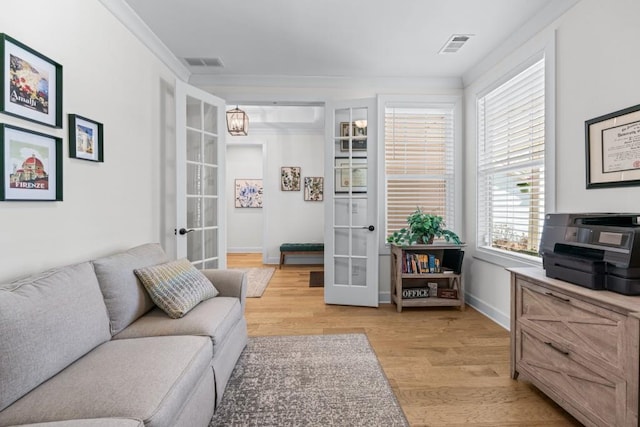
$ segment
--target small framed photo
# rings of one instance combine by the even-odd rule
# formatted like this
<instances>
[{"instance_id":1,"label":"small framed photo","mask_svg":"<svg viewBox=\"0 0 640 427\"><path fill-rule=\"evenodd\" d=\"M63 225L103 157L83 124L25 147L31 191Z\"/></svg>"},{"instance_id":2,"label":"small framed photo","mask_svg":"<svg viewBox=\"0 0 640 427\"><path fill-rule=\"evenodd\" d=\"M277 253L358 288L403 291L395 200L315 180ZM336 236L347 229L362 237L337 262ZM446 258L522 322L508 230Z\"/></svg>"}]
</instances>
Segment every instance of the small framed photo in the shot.
<instances>
[{"instance_id":1,"label":"small framed photo","mask_svg":"<svg viewBox=\"0 0 640 427\"><path fill-rule=\"evenodd\" d=\"M98 162L104 162L103 143L103 124L80 116L75 114L69 114L69 157Z\"/></svg>"},{"instance_id":2,"label":"small framed photo","mask_svg":"<svg viewBox=\"0 0 640 427\"><path fill-rule=\"evenodd\" d=\"M263 208L263 179L235 179L235 208Z\"/></svg>"},{"instance_id":3,"label":"small framed photo","mask_svg":"<svg viewBox=\"0 0 640 427\"><path fill-rule=\"evenodd\" d=\"M300 191L301 187L300 185L301 177L301 167L281 167L281 191Z\"/></svg>"},{"instance_id":4,"label":"small framed photo","mask_svg":"<svg viewBox=\"0 0 640 427\"><path fill-rule=\"evenodd\" d=\"M351 164L349 158L335 158L335 193L348 193L350 188L352 193L366 193L367 189L367 158L351 158Z\"/></svg>"},{"instance_id":5,"label":"small framed photo","mask_svg":"<svg viewBox=\"0 0 640 427\"><path fill-rule=\"evenodd\" d=\"M62 66L52 60L5 34L0 32L0 112L1 112L56 128L62 128Z\"/></svg>"},{"instance_id":6,"label":"small framed photo","mask_svg":"<svg viewBox=\"0 0 640 427\"><path fill-rule=\"evenodd\" d=\"M41 133L4 124L0 124L0 163L2 167L2 174L0 178L0 201L62 201L63 192L62 165L62 139Z\"/></svg>"},{"instance_id":7,"label":"small framed photo","mask_svg":"<svg viewBox=\"0 0 640 427\"><path fill-rule=\"evenodd\" d=\"M340 122L340 137L347 139L341 139L340 144L340 151L349 151L349 143L351 140L352 151L366 151L367 147L367 138L366 140L367 130L366 126L362 127L357 126L355 122ZM351 138L345 138L351 135Z\"/></svg>"},{"instance_id":8,"label":"small framed photo","mask_svg":"<svg viewBox=\"0 0 640 427\"><path fill-rule=\"evenodd\" d=\"M324 177L304 177L304 201L323 201L323 185Z\"/></svg>"},{"instance_id":9,"label":"small framed photo","mask_svg":"<svg viewBox=\"0 0 640 427\"><path fill-rule=\"evenodd\" d=\"M640 104L589 120L585 122L586 156L586 189L611 187L634 186L640 185Z\"/></svg>"}]
</instances>

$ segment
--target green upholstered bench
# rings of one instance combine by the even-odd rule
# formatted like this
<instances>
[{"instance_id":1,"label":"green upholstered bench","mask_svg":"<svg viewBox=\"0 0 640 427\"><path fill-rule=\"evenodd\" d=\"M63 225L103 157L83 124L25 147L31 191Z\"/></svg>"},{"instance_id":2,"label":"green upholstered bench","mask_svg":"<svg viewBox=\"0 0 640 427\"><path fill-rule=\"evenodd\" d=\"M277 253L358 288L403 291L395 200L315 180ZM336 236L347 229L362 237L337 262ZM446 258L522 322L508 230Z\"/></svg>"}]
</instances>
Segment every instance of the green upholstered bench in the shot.
<instances>
[{"instance_id":1,"label":"green upholstered bench","mask_svg":"<svg viewBox=\"0 0 640 427\"><path fill-rule=\"evenodd\" d=\"M285 261L285 255L319 255L319 254L323 255L324 251L324 243L285 243L280 246L280 261L279 268L281 268Z\"/></svg>"}]
</instances>

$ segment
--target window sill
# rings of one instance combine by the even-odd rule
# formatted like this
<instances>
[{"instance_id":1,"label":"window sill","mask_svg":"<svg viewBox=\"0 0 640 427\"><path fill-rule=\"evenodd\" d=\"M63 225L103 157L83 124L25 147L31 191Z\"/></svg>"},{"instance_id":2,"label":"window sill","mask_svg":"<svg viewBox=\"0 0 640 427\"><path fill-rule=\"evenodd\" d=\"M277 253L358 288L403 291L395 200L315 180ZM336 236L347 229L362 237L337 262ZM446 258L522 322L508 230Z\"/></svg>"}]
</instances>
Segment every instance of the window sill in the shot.
<instances>
[{"instance_id":1,"label":"window sill","mask_svg":"<svg viewBox=\"0 0 640 427\"><path fill-rule=\"evenodd\" d=\"M517 255L508 251L487 247L477 247L475 252L473 258L477 259L499 266L506 268L519 267L542 267L542 259L540 258L524 255Z\"/></svg>"}]
</instances>

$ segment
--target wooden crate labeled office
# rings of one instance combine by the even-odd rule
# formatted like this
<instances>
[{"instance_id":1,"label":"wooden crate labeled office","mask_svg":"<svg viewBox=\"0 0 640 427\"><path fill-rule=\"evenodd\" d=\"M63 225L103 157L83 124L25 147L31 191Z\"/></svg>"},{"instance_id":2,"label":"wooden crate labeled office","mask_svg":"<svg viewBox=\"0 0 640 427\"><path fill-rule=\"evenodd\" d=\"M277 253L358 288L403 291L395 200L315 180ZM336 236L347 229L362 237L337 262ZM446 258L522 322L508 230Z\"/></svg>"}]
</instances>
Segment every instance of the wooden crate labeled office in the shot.
<instances>
[{"instance_id":1,"label":"wooden crate labeled office","mask_svg":"<svg viewBox=\"0 0 640 427\"><path fill-rule=\"evenodd\" d=\"M399 313L405 307L453 306L463 310L465 305L464 298L464 287L462 273L463 249L464 245L449 244L408 245L404 246L391 244L391 297Z\"/></svg>"}]
</instances>

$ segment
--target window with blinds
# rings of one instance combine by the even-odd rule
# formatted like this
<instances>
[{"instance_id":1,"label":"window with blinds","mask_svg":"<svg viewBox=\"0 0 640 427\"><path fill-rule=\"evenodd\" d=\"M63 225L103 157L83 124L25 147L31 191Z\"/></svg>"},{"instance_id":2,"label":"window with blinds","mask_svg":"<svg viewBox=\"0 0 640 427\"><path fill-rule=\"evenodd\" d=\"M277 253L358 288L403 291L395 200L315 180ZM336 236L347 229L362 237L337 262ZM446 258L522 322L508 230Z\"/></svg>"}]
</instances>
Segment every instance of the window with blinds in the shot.
<instances>
[{"instance_id":1,"label":"window with blinds","mask_svg":"<svg viewBox=\"0 0 640 427\"><path fill-rule=\"evenodd\" d=\"M538 250L544 220L545 152L545 65L542 59L505 83L478 99L478 206L478 245L539 257Z\"/></svg>"},{"instance_id":2,"label":"window with blinds","mask_svg":"<svg viewBox=\"0 0 640 427\"><path fill-rule=\"evenodd\" d=\"M385 107L385 154L386 232L387 236L400 229L407 226L407 218L418 206L425 212L442 216L448 229L455 229L454 218L454 111L452 106L450 109Z\"/></svg>"}]
</instances>

